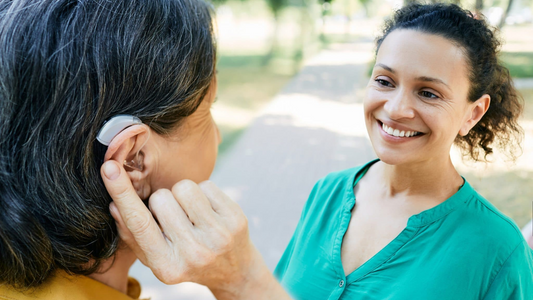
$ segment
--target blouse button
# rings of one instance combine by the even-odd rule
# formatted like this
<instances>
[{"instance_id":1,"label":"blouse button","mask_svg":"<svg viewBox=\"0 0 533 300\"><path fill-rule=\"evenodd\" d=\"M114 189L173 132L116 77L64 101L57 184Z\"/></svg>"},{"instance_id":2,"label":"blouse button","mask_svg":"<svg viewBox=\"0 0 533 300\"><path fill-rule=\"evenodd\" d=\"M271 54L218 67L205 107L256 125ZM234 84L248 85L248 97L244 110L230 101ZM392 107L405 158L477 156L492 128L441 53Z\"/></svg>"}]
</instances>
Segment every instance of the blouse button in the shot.
<instances>
[{"instance_id":1,"label":"blouse button","mask_svg":"<svg viewBox=\"0 0 533 300\"><path fill-rule=\"evenodd\" d=\"M339 285L339 287L343 287L344 285L344 280L340 280Z\"/></svg>"}]
</instances>

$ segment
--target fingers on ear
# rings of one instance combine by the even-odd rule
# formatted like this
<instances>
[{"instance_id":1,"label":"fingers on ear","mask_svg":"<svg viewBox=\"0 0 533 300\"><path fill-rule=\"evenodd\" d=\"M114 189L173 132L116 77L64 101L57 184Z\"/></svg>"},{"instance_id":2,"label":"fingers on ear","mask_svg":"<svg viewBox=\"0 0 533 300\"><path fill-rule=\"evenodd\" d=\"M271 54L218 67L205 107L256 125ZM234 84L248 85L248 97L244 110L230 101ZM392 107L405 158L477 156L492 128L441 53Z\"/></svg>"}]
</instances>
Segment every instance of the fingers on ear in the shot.
<instances>
[{"instance_id":1,"label":"fingers on ear","mask_svg":"<svg viewBox=\"0 0 533 300\"><path fill-rule=\"evenodd\" d=\"M120 132L110 143L106 152L104 161L113 160L123 165L129 176L137 194L142 199L147 199L151 192L151 188L146 180L147 172L145 172L145 155L143 151L141 151L146 144L150 136L150 131L149 127L143 124L131 126Z\"/></svg>"}]
</instances>

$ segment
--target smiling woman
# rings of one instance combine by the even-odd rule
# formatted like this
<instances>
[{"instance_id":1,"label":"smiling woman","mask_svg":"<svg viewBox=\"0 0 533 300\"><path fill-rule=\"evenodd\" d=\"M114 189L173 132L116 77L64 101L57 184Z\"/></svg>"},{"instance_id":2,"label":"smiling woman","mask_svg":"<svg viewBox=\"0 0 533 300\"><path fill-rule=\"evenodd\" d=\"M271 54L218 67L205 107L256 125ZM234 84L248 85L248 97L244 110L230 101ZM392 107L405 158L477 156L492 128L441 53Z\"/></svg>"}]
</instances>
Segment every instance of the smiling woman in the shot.
<instances>
[{"instance_id":1,"label":"smiling woman","mask_svg":"<svg viewBox=\"0 0 533 300\"><path fill-rule=\"evenodd\" d=\"M499 42L485 21L454 5L414 5L401 8L386 25L382 36L377 39L376 61L368 86L364 102L366 126L374 149L379 159L362 166L328 175L316 184L303 211L298 227L275 272L283 285L297 299L529 299L533 293L533 254L515 224L475 191L455 169L450 160L450 147L456 142L473 160L485 160L496 144L513 158L522 130L516 122L523 108L521 99L513 87L509 72L497 62Z\"/></svg>"}]
</instances>

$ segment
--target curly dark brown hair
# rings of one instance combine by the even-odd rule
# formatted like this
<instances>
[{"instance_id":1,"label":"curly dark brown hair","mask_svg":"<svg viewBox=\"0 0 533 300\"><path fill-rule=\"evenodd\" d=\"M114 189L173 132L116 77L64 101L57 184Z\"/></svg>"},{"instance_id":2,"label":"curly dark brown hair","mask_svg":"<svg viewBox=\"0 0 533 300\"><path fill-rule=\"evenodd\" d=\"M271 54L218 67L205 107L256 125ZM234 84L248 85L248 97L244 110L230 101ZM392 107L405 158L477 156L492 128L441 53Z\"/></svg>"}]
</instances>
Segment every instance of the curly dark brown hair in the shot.
<instances>
[{"instance_id":1,"label":"curly dark brown hair","mask_svg":"<svg viewBox=\"0 0 533 300\"><path fill-rule=\"evenodd\" d=\"M491 100L489 109L478 123L464 136L457 135L455 142L463 151L464 157L469 157L476 161L486 161L488 156L493 153L494 145L514 161L521 151L520 143L524 133L517 120L523 111L523 99L514 86L508 69L502 65L498 58L501 44L497 29L487 24L482 15L474 16L471 12L453 4L430 4L426 5L414 3L397 10L392 18L386 21L382 36L376 39L377 51L388 34L397 29L410 29L441 36L455 43L463 48L469 67L470 88L468 95L469 101L474 102L485 94L490 95Z\"/></svg>"}]
</instances>

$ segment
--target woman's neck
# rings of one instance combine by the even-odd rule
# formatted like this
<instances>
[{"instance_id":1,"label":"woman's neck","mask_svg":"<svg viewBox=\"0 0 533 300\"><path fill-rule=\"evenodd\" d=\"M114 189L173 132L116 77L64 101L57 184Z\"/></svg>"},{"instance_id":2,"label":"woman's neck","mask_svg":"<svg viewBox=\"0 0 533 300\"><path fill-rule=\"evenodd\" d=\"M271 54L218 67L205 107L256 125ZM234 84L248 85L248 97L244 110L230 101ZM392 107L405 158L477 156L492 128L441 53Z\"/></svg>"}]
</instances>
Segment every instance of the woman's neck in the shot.
<instances>
[{"instance_id":1,"label":"woman's neck","mask_svg":"<svg viewBox=\"0 0 533 300\"><path fill-rule=\"evenodd\" d=\"M94 273L88 276L89 277L100 282L125 294L127 293L128 281L128 276L129 270L138 257L126 246L122 246L116 253L114 259L112 258L102 263L100 269L103 272Z\"/></svg>"},{"instance_id":2,"label":"woman's neck","mask_svg":"<svg viewBox=\"0 0 533 300\"><path fill-rule=\"evenodd\" d=\"M393 197L399 194L406 196L412 195L436 197L436 199L446 199L455 193L463 183L463 179L456 171L449 157L445 159L428 161L403 165L389 165L381 162L378 166L381 172L383 181L384 191L388 197Z\"/></svg>"}]
</instances>

